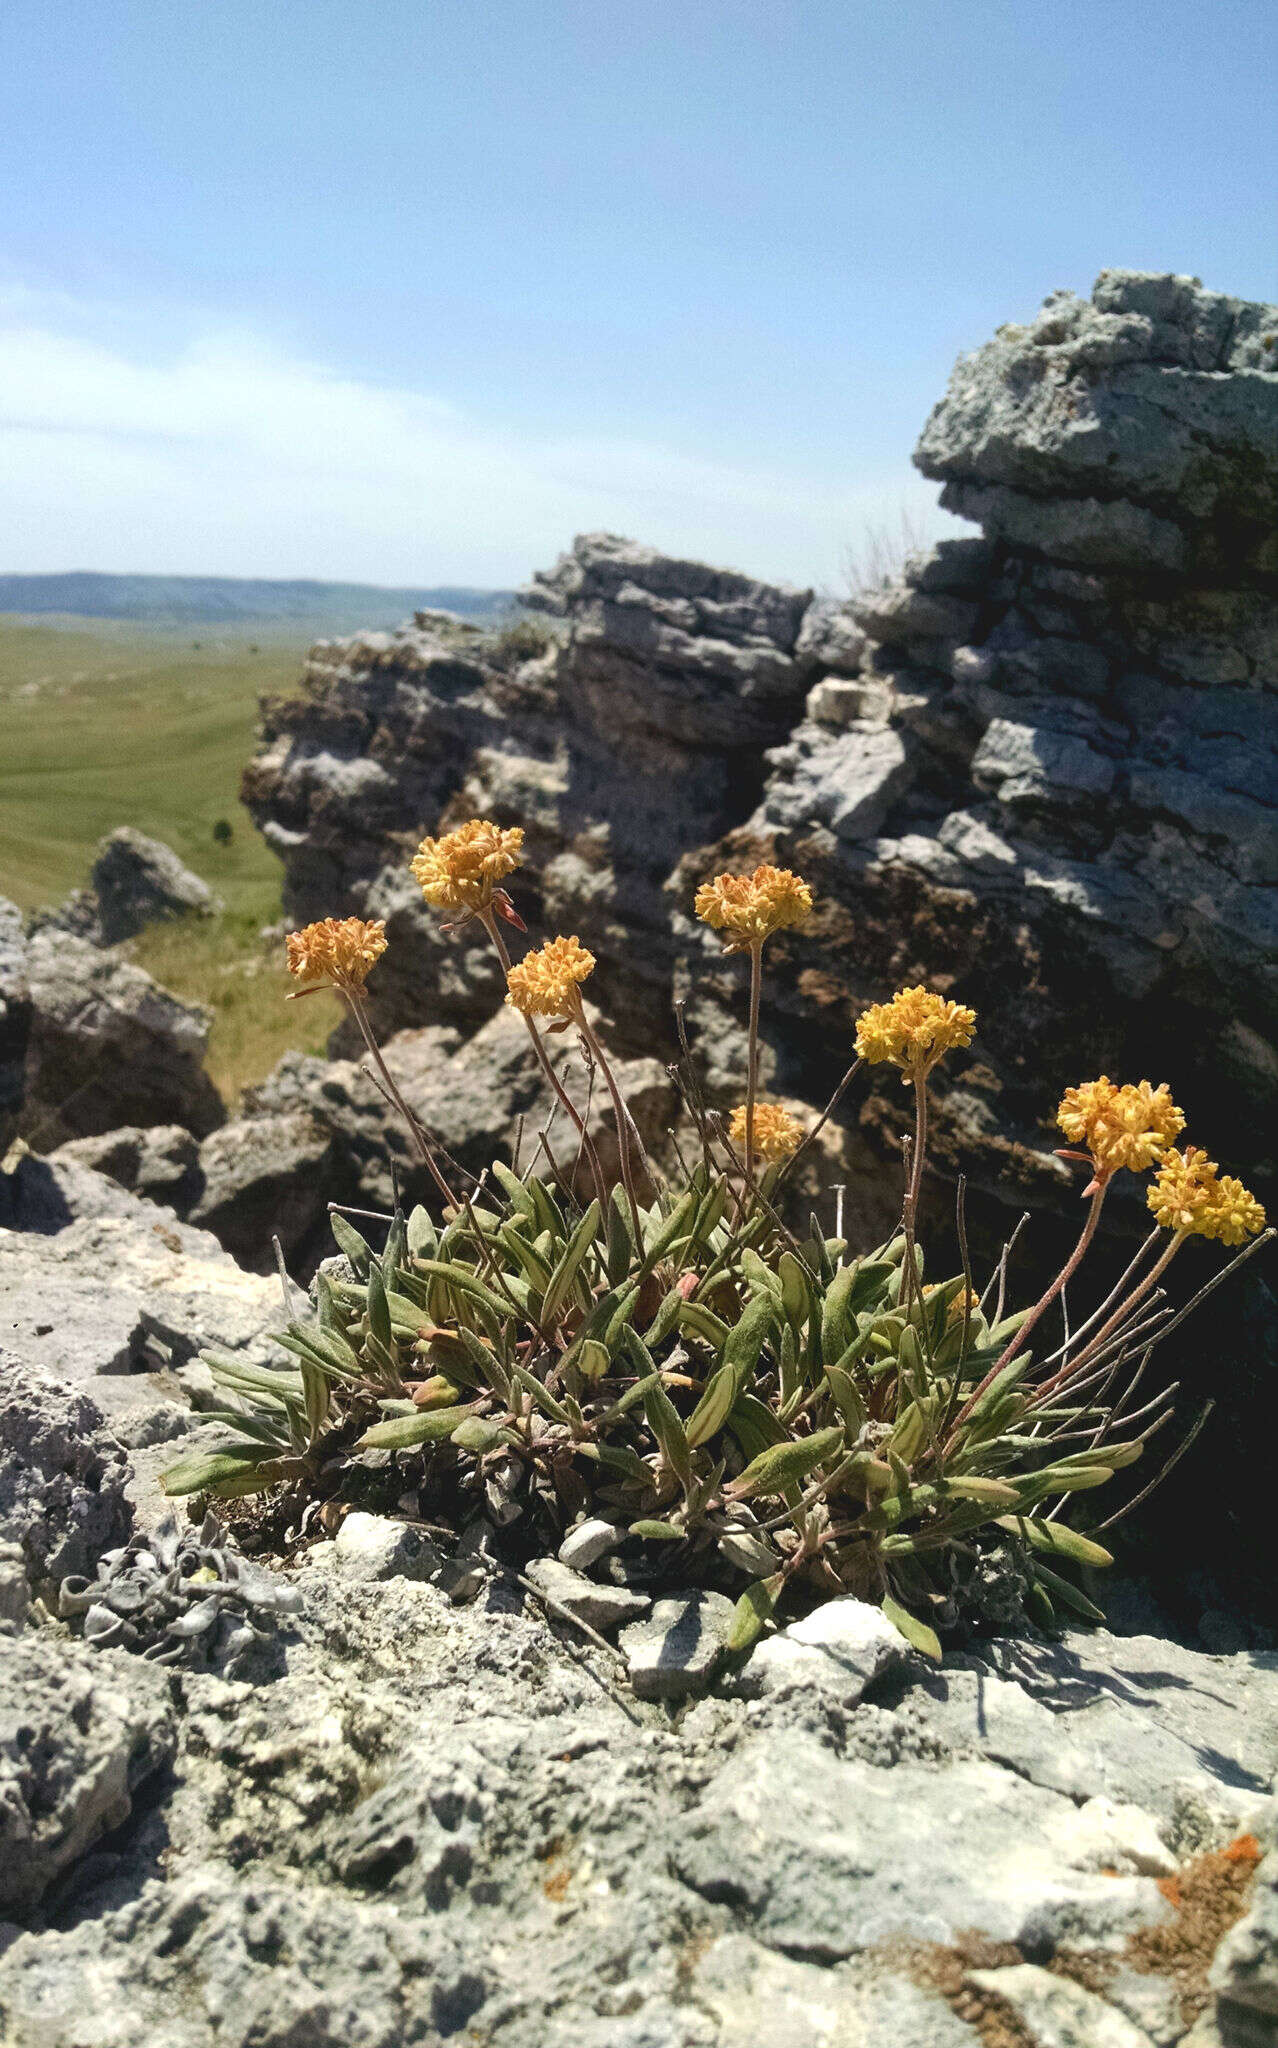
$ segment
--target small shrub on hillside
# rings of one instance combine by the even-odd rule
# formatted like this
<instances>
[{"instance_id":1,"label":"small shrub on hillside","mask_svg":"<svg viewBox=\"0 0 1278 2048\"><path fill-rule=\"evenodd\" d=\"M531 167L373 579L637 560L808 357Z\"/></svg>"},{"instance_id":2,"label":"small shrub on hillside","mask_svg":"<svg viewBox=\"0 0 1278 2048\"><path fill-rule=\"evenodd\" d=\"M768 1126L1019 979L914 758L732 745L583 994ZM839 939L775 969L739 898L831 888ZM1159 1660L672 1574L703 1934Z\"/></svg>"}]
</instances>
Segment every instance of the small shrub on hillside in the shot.
<instances>
[{"instance_id":1,"label":"small shrub on hillside","mask_svg":"<svg viewBox=\"0 0 1278 2048\"><path fill-rule=\"evenodd\" d=\"M1006 1256L982 1291L969 1269L930 1279L915 1226L927 1148L929 1075L973 1040L974 1011L922 987L907 988L860 1016L847 1087L861 1062L894 1064L915 1101L899 1229L888 1243L856 1251L816 1220L799 1232L785 1221L785 1185L814 1135L783 1107L758 1100L758 1019L764 954L772 934L810 918L812 893L800 877L768 865L703 884L695 911L750 967L747 1098L725 1117L707 1108L689 1058L676 1068L696 1142L671 1181L650 1164L581 997L596 962L575 937L556 937L512 963L502 927L525 930L505 885L522 861L523 832L476 820L421 847L412 868L428 902L456 925L478 918L493 945L573 1144L565 1171L544 1132L533 1167L521 1173L497 1162L473 1189L451 1177L387 1070L368 1020L364 984L387 945L381 922L328 919L289 937L287 965L306 993L336 989L363 1036L374 1076L401 1114L438 1194L437 1210L394 1215L377 1250L341 1212L332 1217L345 1274L319 1273L312 1319L291 1321L278 1339L290 1359L273 1370L210 1354L237 1439L220 1452L183 1459L165 1475L168 1492L230 1497L278 1486L329 1494L366 1451L392 1452L447 1514L479 1499L499 1523L544 1549L585 1509L611 1517L683 1581L738 1574L737 1646L744 1649L784 1601L850 1592L877 1602L916 1647L939 1655L936 1628L968 1613L1008 1623L1023 1609L1048 1625L1063 1612L1097 1617L1070 1568L1111 1562L1108 1551L1065 1519L1073 1502L1136 1460L1169 1414L1173 1387L1137 1399L1148 1354L1174 1317L1158 1285L1191 1234L1241 1247L1265 1224L1259 1204L1197 1148L1177 1149L1184 1119L1165 1087L1098 1079L1067 1090L1057 1120L1086 1179L1084 1220L1075 1249L1038 1302L1010 1306ZM1149 1173L1153 1229L1116 1288L1058 1342L1044 1337L1048 1316L1083 1263L1116 1175ZM615 1113L621 1178L609 1186L585 1116L549 1061L545 1033L574 1032Z\"/></svg>"}]
</instances>

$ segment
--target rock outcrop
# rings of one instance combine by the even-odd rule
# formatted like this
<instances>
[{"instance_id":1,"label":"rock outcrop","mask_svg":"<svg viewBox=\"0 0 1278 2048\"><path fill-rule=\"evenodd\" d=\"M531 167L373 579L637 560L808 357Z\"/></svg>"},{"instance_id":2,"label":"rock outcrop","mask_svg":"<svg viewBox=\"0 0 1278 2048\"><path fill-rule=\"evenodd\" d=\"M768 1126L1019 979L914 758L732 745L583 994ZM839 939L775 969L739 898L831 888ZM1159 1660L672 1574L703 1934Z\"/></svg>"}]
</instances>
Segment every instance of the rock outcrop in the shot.
<instances>
[{"instance_id":1,"label":"rock outcrop","mask_svg":"<svg viewBox=\"0 0 1278 2048\"><path fill-rule=\"evenodd\" d=\"M844 607L667 558L607 536L584 537L528 594L556 623L542 653L471 635L462 647L420 627L317 649L296 698L269 706L245 798L286 865L286 908L298 920L353 911L387 917L392 947L370 984L385 1028L440 1021L470 1034L496 1011L502 988L481 934L441 937L405 866L416 838L478 812L527 827L529 860L518 894L535 930L575 930L600 958L592 984L621 1050L669 1056L672 997L681 997L717 1100L739 1091L743 1059L741 970L688 915L696 882L717 869L775 857L810 877L821 907L808 928L773 941L765 987L765 1074L772 1093L821 1103L848 1063L853 1013L906 980L926 979L979 1009L978 1046L944 1085L933 1137L933 1207L948 1213L947 1177L967 1173L973 1244L995 1249L1019 1206L1038 1209L1045 1260L1073 1218L1076 1186L1055 1153L1050 1114L1063 1086L1099 1070L1168 1080L1190 1115L1190 1133L1273 1202L1278 1068L1278 546L1278 309L1222 298L1188 279L1105 272L1090 301L1055 293L1030 326L1008 328L961 364L922 436L915 460L981 533L940 543L889 585ZM1217 1442L1261 1441L1245 1419L1264 1404L1273 1299L1253 1268L1220 1307L1211 1340L1229 1373L1207 1378L1188 1353L1192 1391L1218 1396ZM901 1090L865 1075L843 1111L853 1175L898 1158ZM1119 1238L1141 1226L1135 1183L1108 1206Z\"/></svg>"}]
</instances>

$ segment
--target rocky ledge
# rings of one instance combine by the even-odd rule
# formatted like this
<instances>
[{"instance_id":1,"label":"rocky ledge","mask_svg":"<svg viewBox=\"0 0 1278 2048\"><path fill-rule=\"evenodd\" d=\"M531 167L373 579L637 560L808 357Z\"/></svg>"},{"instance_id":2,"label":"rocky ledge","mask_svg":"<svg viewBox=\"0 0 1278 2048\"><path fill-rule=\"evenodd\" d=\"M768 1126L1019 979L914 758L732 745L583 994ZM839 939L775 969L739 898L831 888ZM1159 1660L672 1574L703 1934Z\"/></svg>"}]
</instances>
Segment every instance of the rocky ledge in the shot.
<instances>
[{"instance_id":1,"label":"rocky ledge","mask_svg":"<svg viewBox=\"0 0 1278 2048\"><path fill-rule=\"evenodd\" d=\"M995 1643L933 1671L856 1601L839 1601L765 1644L740 1674L724 1670L710 1620L660 1614L622 1630L623 1662L544 1611L543 1599L489 1568L469 1605L430 1580L439 1558L393 1523L358 1516L289 1569L301 1597L251 1678L155 1664L121 1649L92 1650L46 1622L0 1632L0 1913L0 2035L15 2048L400 2048L463 2039L497 2048L829 2048L894 2039L925 2048L998 2041L1050 2048L1218 2048L1263 2040L1278 1974L1274 1781L1278 1763L1278 1659L1270 1655L1203 1656L1145 1636Z\"/></svg>"}]
</instances>

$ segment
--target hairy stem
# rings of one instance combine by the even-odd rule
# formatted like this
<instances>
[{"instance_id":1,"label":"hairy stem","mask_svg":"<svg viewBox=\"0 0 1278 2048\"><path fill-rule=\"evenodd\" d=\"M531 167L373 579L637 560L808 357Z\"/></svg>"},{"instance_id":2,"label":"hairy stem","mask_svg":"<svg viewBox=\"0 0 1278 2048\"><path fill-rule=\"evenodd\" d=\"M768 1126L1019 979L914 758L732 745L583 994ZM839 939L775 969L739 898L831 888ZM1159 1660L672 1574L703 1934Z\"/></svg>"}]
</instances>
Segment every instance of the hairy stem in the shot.
<instances>
[{"instance_id":1,"label":"hairy stem","mask_svg":"<svg viewBox=\"0 0 1278 2048\"><path fill-rule=\"evenodd\" d=\"M761 992L762 942L755 942L750 949L750 978L747 1085L745 1128L744 1166L748 1201L754 1189L754 1158L755 1146L754 1117L757 1094L759 1017Z\"/></svg>"},{"instance_id":2,"label":"hairy stem","mask_svg":"<svg viewBox=\"0 0 1278 2048\"><path fill-rule=\"evenodd\" d=\"M1040 1397L1049 1395L1081 1371L1115 1329L1129 1318L1132 1311L1149 1292L1168 1267L1189 1233L1179 1229L1174 1234L1162 1254L1144 1278L1110 1316L1077 1357L1065 1360L1054 1375L1037 1390Z\"/></svg>"}]
</instances>

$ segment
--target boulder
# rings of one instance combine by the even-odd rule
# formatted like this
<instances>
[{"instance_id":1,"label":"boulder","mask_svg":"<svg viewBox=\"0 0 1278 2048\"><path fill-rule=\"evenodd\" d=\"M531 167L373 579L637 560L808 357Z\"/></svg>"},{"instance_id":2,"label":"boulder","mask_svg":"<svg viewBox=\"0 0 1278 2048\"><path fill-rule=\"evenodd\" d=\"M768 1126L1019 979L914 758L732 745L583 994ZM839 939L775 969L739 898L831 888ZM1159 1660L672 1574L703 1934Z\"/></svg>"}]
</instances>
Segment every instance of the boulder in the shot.
<instances>
[{"instance_id":1,"label":"boulder","mask_svg":"<svg viewBox=\"0 0 1278 2048\"><path fill-rule=\"evenodd\" d=\"M262 1361L274 1354L267 1336L283 1319L278 1281L242 1271L212 1236L114 1190L120 1209L82 1216L48 1233L0 1228L0 1338L30 1367L86 1391L129 1441L186 1430L192 1392L207 1406L207 1370L193 1361L206 1345Z\"/></svg>"},{"instance_id":2,"label":"boulder","mask_svg":"<svg viewBox=\"0 0 1278 2048\"><path fill-rule=\"evenodd\" d=\"M27 1631L13 1639L0 1636L0 1912L26 1914L36 1907L54 1882L101 1837L128 1819L137 1790L167 1764L175 1747L174 1722L163 1672L118 1652L96 1655L76 1645Z\"/></svg>"},{"instance_id":3,"label":"boulder","mask_svg":"<svg viewBox=\"0 0 1278 2048\"><path fill-rule=\"evenodd\" d=\"M125 1493L129 1470L123 1452L107 1433L103 1412L85 1389L29 1364L6 1348L0 1348L0 1542L19 1545L33 1586L91 1573L100 1553L126 1539L133 1518Z\"/></svg>"},{"instance_id":4,"label":"boulder","mask_svg":"<svg viewBox=\"0 0 1278 2048\"><path fill-rule=\"evenodd\" d=\"M136 965L95 949L87 940L47 928L34 932L28 947L32 1011L23 1133L45 1151L70 1138L98 1135L126 1125L145 1126L179 1123L201 1137L225 1120L225 1109L203 1066L209 1031L208 1013L173 996Z\"/></svg>"},{"instance_id":5,"label":"boulder","mask_svg":"<svg viewBox=\"0 0 1278 2048\"><path fill-rule=\"evenodd\" d=\"M185 1217L201 1186L200 1153L197 1139L181 1124L149 1127L126 1126L90 1137L69 1140L51 1155L58 1163L86 1168L115 1182L118 1186L147 1200L169 1208Z\"/></svg>"},{"instance_id":6,"label":"boulder","mask_svg":"<svg viewBox=\"0 0 1278 2048\"><path fill-rule=\"evenodd\" d=\"M169 846L128 826L121 826L98 843L88 886L74 891L60 909L35 913L32 930L53 930L78 936L99 947L112 946L138 935L149 923L187 916L210 916L221 907L206 883L187 868Z\"/></svg>"}]
</instances>

